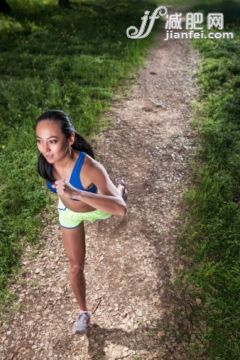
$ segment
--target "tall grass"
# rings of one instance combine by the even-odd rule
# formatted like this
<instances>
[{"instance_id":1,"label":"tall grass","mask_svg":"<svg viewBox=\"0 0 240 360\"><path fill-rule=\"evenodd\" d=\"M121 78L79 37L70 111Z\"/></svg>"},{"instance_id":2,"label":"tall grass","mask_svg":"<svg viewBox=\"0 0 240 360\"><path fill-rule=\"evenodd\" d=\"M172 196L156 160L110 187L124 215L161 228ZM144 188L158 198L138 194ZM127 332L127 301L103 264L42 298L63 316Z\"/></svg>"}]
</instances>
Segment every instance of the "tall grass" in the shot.
<instances>
[{"instance_id":1,"label":"tall grass","mask_svg":"<svg viewBox=\"0 0 240 360\"><path fill-rule=\"evenodd\" d=\"M230 2L229 6L234 10L226 23L226 29L235 33L235 40L196 40L193 45L200 52L201 60L198 76L200 91L200 102L195 105L195 124L200 134L201 144L194 167L194 186L186 195L189 211L186 215L186 225L182 241L184 251L187 256L191 258L191 266L184 278L191 290L192 283L201 295L203 304L196 310L192 320L199 325L200 340L203 346L193 350L194 358L200 358L204 354L210 359L226 360L233 359L240 359L240 217L240 93L240 29L238 22L240 11L239 3ZM227 2L223 2L213 7L202 5L198 7L209 12L217 9L220 13Z\"/></svg>"},{"instance_id":2,"label":"tall grass","mask_svg":"<svg viewBox=\"0 0 240 360\"><path fill-rule=\"evenodd\" d=\"M0 143L0 188L0 302L7 296L6 287L9 277L18 266L21 253L27 242L34 243L41 228L41 211L50 201L41 179L36 175L36 166L37 154L34 137L34 120L42 111L52 108L60 108L70 114L78 131L87 137L99 131L104 124L100 116L109 106L115 90L143 60L147 49L152 42L153 36L139 42L128 39L125 34L127 27L133 24L139 26L144 10L155 8L155 3L148 1L131 1L123 0L116 2L106 0L74 2L71 9L63 10L57 7L57 1L21 1L13 0L9 2L13 10L11 17L0 15L0 70L1 74L0 87L0 110L1 114L0 129L1 134Z\"/></svg>"}]
</instances>

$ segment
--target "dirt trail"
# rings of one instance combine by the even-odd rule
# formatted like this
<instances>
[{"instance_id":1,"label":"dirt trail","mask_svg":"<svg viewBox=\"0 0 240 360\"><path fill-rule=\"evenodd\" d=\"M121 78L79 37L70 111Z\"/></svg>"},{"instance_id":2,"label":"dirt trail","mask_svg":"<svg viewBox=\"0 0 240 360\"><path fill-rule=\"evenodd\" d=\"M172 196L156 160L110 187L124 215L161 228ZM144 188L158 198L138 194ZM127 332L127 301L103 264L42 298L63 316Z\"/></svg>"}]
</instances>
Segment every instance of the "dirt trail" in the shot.
<instances>
[{"instance_id":1,"label":"dirt trail","mask_svg":"<svg viewBox=\"0 0 240 360\"><path fill-rule=\"evenodd\" d=\"M179 223L178 216L181 211L181 199L189 178L189 161L194 151L194 137L190 124L190 102L195 95L192 78L196 65L196 57L185 41L163 41L164 35L159 34L154 47L150 52L144 68L137 74L137 80L130 90L128 97L119 102L114 103L108 115L112 120L112 126L102 133L98 141L97 153L114 180L123 174L127 181L129 193L129 223L119 224L117 217L97 224L86 224L87 257L86 264L87 297L90 309L94 308L101 298L101 302L93 317L94 326L88 337L71 336L72 323L79 310L68 281L68 266L56 217L51 220L42 235L43 246L34 258L30 247L23 258L23 269L17 281L12 287L18 298L15 305L16 311L6 315L0 330L1 339L0 352L0 359L38 360L69 359L73 360L122 359L142 360L147 359L179 359L184 358L173 339L165 335L166 322L171 318L172 309L170 288L173 280L181 265L175 249L175 244Z\"/></svg>"}]
</instances>

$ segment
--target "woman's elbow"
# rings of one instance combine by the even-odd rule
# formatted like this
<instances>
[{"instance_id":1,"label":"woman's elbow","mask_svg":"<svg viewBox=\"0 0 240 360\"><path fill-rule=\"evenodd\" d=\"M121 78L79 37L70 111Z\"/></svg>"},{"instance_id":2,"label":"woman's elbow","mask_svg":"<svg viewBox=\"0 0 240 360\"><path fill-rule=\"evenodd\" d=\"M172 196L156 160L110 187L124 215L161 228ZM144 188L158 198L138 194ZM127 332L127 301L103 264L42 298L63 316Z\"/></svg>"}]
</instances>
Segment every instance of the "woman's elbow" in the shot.
<instances>
[{"instance_id":1,"label":"woman's elbow","mask_svg":"<svg viewBox=\"0 0 240 360\"><path fill-rule=\"evenodd\" d=\"M126 204L124 204L120 206L118 212L117 216L122 217L123 217L127 215L127 210L128 212Z\"/></svg>"}]
</instances>

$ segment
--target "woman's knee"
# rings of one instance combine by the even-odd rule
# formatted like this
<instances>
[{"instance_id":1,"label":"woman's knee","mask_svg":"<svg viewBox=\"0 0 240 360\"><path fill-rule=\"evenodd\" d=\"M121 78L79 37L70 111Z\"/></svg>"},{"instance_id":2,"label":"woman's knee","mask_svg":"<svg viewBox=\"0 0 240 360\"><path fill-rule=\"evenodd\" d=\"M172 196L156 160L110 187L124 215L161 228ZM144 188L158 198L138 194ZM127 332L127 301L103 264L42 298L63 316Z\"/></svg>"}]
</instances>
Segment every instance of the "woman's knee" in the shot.
<instances>
[{"instance_id":1,"label":"woman's knee","mask_svg":"<svg viewBox=\"0 0 240 360\"><path fill-rule=\"evenodd\" d=\"M70 261L69 266L70 275L74 277L76 277L82 274L83 274L84 270L84 263L74 263Z\"/></svg>"}]
</instances>

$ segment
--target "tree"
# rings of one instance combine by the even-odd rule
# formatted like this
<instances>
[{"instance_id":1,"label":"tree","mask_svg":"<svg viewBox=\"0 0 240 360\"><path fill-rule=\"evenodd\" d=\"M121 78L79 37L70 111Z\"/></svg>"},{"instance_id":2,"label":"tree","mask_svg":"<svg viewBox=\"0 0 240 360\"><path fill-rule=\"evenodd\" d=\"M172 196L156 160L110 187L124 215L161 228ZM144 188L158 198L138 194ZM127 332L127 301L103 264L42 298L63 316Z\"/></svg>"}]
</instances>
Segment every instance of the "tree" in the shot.
<instances>
[{"instance_id":1,"label":"tree","mask_svg":"<svg viewBox=\"0 0 240 360\"><path fill-rule=\"evenodd\" d=\"M69 0L58 0L58 5L63 8L65 8L70 7L70 3Z\"/></svg>"},{"instance_id":2,"label":"tree","mask_svg":"<svg viewBox=\"0 0 240 360\"><path fill-rule=\"evenodd\" d=\"M0 0L0 12L7 14L11 12L11 8L8 4L6 0Z\"/></svg>"}]
</instances>

